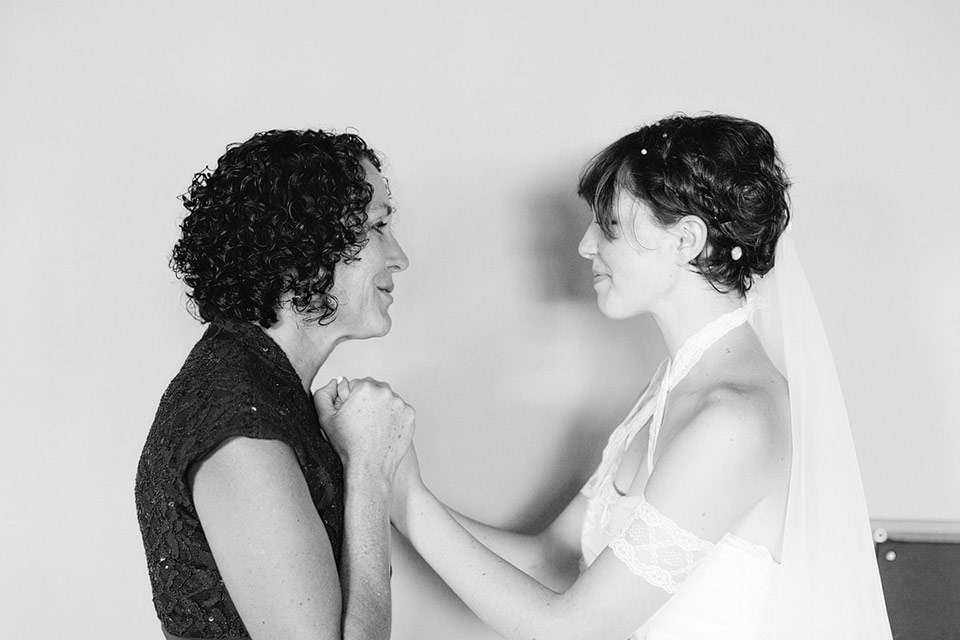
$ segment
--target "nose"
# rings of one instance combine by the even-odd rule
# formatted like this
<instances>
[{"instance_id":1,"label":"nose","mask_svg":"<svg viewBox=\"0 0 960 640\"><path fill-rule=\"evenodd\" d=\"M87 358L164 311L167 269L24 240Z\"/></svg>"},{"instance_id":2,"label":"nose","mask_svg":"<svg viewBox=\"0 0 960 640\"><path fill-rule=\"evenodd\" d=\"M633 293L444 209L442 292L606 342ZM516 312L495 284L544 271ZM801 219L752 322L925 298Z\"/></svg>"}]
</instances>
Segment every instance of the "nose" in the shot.
<instances>
[{"instance_id":1,"label":"nose","mask_svg":"<svg viewBox=\"0 0 960 640\"><path fill-rule=\"evenodd\" d=\"M406 254L395 237L394 238L391 233L391 244L388 262L388 267L391 271L398 272L405 270L409 265L409 260Z\"/></svg>"},{"instance_id":2,"label":"nose","mask_svg":"<svg viewBox=\"0 0 960 640\"><path fill-rule=\"evenodd\" d=\"M600 229L595 221L591 221L590 225L586 229L578 245L578 252L580 256L588 260L593 258L597 252L597 245L596 232Z\"/></svg>"}]
</instances>

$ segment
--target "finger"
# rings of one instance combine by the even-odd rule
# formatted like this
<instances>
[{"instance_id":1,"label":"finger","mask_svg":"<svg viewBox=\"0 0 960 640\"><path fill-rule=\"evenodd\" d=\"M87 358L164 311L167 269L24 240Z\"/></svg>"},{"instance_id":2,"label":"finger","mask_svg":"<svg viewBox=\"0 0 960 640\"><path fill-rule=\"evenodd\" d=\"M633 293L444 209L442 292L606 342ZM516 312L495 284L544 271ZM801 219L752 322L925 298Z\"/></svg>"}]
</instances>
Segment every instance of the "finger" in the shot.
<instances>
[{"instance_id":1,"label":"finger","mask_svg":"<svg viewBox=\"0 0 960 640\"><path fill-rule=\"evenodd\" d=\"M368 376L363 378L359 379L359 381L363 382L375 388L389 388L388 384Z\"/></svg>"},{"instance_id":2,"label":"finger","mask_svg":"<svg viewBox=\"0 0 960 640\"><path fill-rule=\"evenodd\" d=\"M350 383L345 377L341 376L337 381L336 387L336 391L339 399L341 403L346 400L350 393Z\"/></svg>"}]
</instances>

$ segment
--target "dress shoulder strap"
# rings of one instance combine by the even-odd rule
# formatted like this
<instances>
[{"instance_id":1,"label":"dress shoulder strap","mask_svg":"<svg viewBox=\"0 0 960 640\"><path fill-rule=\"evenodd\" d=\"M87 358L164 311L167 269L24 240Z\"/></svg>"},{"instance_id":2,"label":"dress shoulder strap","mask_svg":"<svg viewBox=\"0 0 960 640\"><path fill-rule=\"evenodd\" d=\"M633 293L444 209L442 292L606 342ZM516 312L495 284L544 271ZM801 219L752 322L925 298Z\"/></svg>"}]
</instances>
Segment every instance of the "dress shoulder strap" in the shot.
<instances>
[{"instance_id":1,"label":"dress shoulder strap","mask_svg":"<svg viewBox=\"0 0 960 640\"><path fill-rule=\"evenodd\" d=\"M685 341L672 361L668 359L665 363L665 371L657 388L650 427L650 435L648 440L647 465L648 471L652 473L656 446L665 411L667 396L679 382L685 378L710 347L735 328L747 322L752 316L756 308L756 299L750 298L744 306L720 316L706 325Z\"/></svg>"}]
</instances>

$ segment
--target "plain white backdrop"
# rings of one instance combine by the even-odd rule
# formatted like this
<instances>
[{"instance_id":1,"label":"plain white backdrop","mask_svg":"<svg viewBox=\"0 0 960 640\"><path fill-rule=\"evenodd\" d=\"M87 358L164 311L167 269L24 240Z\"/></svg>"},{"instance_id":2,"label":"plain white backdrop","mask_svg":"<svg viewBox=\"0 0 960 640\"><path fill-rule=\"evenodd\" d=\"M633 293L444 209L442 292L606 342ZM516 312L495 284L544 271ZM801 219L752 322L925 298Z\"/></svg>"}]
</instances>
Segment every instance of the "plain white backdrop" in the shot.
<instances>
[{"instance_id":1,"label":"plain white backdrop","mask_svg":"<svg viewBox=\"0 0 960 640\"><path fill-rule=\"evenodd\" d=\"M586 263L575 252L589 216L574 195L577 172L593 153L632 128L676 111L724 111L758 120L774 133L792 179L796 239L836 354L872 517L960 521L959 301L960 173L960 5L952 1L690 2L623 1L351 2L62 2L0 3L0 422L4 431L0 453L0 635L6 638L158 638L132 496L136 462L160 395L203 328L186 313L182 288L166 265L183 211L177 199L194 173L217 159L227 145L267 128L354 128L384 154L411 268L398 277L393 332L383 339L341 346L320 374L386 378L418 409L418 446L425 477L443 499L468 514L508 526L532 528L557 512L590 473L607 434L629 407L665 352L649 319L609 322L596 311ZM395 545L395 637L399 639L493 638L402 545Z\"/></svg>"}]
</instances>

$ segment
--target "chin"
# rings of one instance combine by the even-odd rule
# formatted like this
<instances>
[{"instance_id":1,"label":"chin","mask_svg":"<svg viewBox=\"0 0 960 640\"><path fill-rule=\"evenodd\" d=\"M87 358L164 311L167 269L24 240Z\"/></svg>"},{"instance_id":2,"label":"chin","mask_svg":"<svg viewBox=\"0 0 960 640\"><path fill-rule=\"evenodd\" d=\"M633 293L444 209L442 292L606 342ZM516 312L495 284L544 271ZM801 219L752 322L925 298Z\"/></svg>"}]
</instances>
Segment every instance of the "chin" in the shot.
<instances>
[{"instance_id":1,"label":"chin","mask_svg":"<svg viewBox=\"0 0 960 640\"><path fill-rule=\"evenodd\" d=\"M606 300L598 300L598 309L604 316L610 319L621 319L624 317L621 312L616 306L608 304Z\"/></svg>"},{"instance_id":2,"label":"chin","mask_svg":"<svg viewBox=\"0 0 960 640\"><path fill-rule=\"evenodd\" d=\"M370 329L362 339L378 338L386 336L389 332L392 326L392 322L388 315L376 327L371 327Z\"/></svg>"},{"instance_id":3,"label":"chin","mask_svg":"<svg viewBox=\"0 0 960 640\"><path fill-rule=\"evenodd\" d=\"M622 313L622 312L608 310L601 308L600 310L603 315L609 319L614 320L620 320L630 318L633 314Z\"/></svg>"},{"instance_id":4,"label":"chin","mask_svg":"<svg viewBox=\"0 0 960 640\"><path fill-rule=\"evenodd\" d=\"M632 318L642 314L645 310L641 310L608 304L598 303L598 307L601 313L610 320L622 320Z\"/></svg>"}]
</instances>

